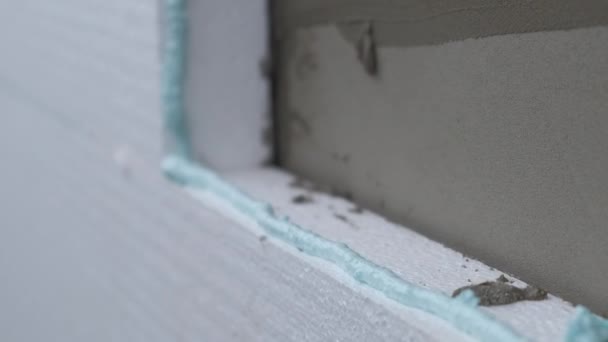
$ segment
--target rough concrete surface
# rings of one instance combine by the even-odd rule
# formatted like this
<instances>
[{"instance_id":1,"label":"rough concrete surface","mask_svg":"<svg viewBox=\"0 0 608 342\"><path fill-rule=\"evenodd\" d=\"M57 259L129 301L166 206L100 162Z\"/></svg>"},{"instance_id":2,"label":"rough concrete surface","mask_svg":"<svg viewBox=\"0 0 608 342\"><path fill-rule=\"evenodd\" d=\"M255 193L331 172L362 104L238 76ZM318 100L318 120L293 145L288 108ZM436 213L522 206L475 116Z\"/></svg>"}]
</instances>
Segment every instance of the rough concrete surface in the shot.
<instances>
[{"instance_id":1,"label":"rough concrete surface","mask_svg":"<svg viewBox=\"0 0 608 342\"><path fill-rule=\"evenodd\" d=\"M284 40L279 114L281 130L280 153L283 166L303 176L336 187L339 191L352 193L355 200L435 239L531 282L567 299L603 311L608 304L606 266L608 262L608 176L608 58L608 28L602 27L496 36L431 46L405 47L379 47L378 52L379 75L371 78L357 58L356 48L332 25L299 30Z\"/></svg>"}]
</instances>

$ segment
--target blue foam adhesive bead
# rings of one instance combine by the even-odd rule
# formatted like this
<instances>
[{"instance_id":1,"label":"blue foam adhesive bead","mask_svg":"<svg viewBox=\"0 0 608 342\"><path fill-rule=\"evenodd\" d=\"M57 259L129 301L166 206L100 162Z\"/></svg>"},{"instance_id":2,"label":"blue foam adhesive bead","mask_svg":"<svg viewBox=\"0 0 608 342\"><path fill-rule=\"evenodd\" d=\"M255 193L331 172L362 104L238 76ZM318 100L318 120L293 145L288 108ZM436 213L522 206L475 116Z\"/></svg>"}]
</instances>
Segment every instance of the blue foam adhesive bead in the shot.
<instances>
[{"instance_id":1,"label":"blue foam adhesive bead","mask_svg":"<svg viewBox=\"0 0 608 342\"><path fill-rule=\"evenodd\" d=\"M575 317L570 321L566 336L566 342L587 342L608 341L608 320L591 313L589 310L582 306L577 306L575 313Z\"/></svg>"}]
</instances>

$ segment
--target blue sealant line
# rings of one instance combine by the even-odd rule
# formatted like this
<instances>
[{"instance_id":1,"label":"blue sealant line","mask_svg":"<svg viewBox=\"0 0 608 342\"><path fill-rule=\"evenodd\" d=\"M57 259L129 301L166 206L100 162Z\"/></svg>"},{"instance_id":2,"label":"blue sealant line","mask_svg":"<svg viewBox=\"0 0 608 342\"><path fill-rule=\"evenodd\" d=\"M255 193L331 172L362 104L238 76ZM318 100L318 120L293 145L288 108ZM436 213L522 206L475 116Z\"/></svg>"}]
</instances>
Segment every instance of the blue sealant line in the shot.
<instances>
[{"instance_id":1,"label":"blue sealant line","mask_svg":"<svg viewBox=\"0 0 608 342\"><path fill-rule=\"evenodd\" d=\"M181 185L210 191L230 204L241 213L256 221L266 233L295 247L307 254L322 259L335 265L358 282L374 289L401 304L422 310L446 321L457 329L482 340L511 342L526 340L511 329L477 307L478 300L471 291L465 291L456 298L451 298L441 293L422 288L404 281L393 272L366 259L344 244L328 240L289 221L276 215L269 204L253 200L210 170L190 160L190 147L183 100L183 82L185 66L186 38L186 8L185 0L164 0L166 22L164 23L165 35L163 77L163 105L166 131L176 145L175 152L163 161L163 170L168 177ZM608 339L608 322L593 314L580 306L569 326L566 341L604 341Z\"/></svg>"},{"instance_id":2,"label":"blue sealant line","mask_svg":"<svg viewBox=\"0 0 608 342\"><path fill-rule=\"evenodd\" d=\"M565 340L568 342L587 342L608 341L608 320L600 317L592 313L584 307L578 306L576 309L575 316L569 324Z\"/></svg>"},{"instance_id":3,"label":"blue sealant line","mask_svg":"<svg viewBox=\"0 0 608 342\"><path fill-rule=\"evenodd\" d=\"M190 150L190 143L183 100L184 92L184 79L186 52L187 25L186 16L185 0L164 0L164 12L166 20L163 24L164 36L163 47L162 52L163 56L162 81L162 103L166 133L171 138L174 145L174 153L184 158L189 159L191 155Z\"/></svg>"}]
</instances>

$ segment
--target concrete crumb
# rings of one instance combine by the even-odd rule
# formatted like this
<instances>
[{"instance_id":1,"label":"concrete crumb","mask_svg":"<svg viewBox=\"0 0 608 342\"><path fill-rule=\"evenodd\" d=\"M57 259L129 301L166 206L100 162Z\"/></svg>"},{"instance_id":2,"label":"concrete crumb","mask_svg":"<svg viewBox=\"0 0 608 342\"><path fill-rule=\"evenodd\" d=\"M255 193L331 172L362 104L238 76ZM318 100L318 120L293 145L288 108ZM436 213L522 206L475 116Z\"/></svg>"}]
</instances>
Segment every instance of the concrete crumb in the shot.
<instances>
[{"instance_id":1,"label":"concrete crumb","mask_svg":"<svg viewBox=\"0 0 608 342\"><path fill-rule=\"evenodd\" d=\"M314 202L314 200L310 195L304 194L300 194L295 196L292 198L292 203L299 204L306 204Z\"/></svg>"},{"instance_id":2,"label":"concrete crumb","mask_svg":"<svg viewBox=\"0 0 608 342\"><path fill-rule=\"evenodd\" d=\"M454 291L452 297L456 297L465 290L471 290L479 300L479 305L484 306L504 305L526 300L543 300L547 298L547 292L539 288L532 286L528 286L524 288L519 288L509 284L507 279L503 274L499 278L494 281L487 281L479 284L464 286Z\"/></svg>"},{"instance_id":3,"label":"concrete crumb","mask_svg":"<svg viewBox=\"0 0 608 342\"><path fill-rule=\"evenodd\" d=\"M374 77L378 75L379 69L378 61L377 50L374 33L373 26L371 22L366 22L364 26L360 36L356 43L356 47L357 57L367 74Z\"/></svg>"},{"instance_id":4,"label":"concrete crumb","mask_svg":"<svg viewBox=\"0 0 608 342\"><path fill-rule=\"evenodd\" d=\"M503 274L499 276L496 281L505 283L509 282L509 279Z\"/></svg>"}]
</instances>

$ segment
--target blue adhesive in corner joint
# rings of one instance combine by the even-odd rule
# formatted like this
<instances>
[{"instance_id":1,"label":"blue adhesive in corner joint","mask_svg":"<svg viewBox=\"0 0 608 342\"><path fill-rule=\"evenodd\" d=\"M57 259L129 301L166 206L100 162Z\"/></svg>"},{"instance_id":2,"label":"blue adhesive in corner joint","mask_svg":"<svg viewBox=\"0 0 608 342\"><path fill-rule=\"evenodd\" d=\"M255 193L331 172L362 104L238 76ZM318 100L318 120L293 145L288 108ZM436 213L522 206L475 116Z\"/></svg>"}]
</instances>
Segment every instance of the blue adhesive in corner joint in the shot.
<instances>
[{"instance_id":1,"label":"blue adhesive in corner joint","mask_svg":"<svg viewBox=\"0 0 608 342\"><path fill-rule=\"evenodd\" d=\"M574 319L569 324L566 339L567 342L589 342L608 341L608 320L600 317L592 313L584 307L578 306L576 309Z\"/></svg>"},{"instance_id":2,"label":"blue adhesive in corner joint","mask_svg":"<svg viewBox=\"0 0 608 342\"><path fill-rule=\"evenodd\" d=\"M164 12L166 20L163 24L164 34L164 39L162 53L163 57L162 80L162 102L164 117L165 129L168 136L172 138L175 145L173 153L186 158L190 158L190 146L183 97L186 43L187 35L186 8L185 0L164 0Z\"/></svg>"},{"instance_id":3,"label":"blue adhesive in corner joint","mask_svg":"<svg viewBox=\"0 0 608 342\"><path fill-rule=\"evenodd\" d=\"M270 205L250 198L210 170L192 161L183 97L186 50L186 39L187 29L185 0L163 0L166 22L163 23L165 41L163 50L162 101L166 132L175 144L175 149L163 162L163 169L167 177L182 186L209 191L225 201L241 213L253 219L266 233L287 243L309 255L330 262L361 284L374 289L400 304L425 311L447 322L457 329L483 341L503 341L508 342L525 341L525 339L487 313L477 308L478 300L472 291L465 291L455 298L411 284L398 277L395 273L366 259L342 243L331 241L275 215ZM565 340L569 342L592 342L608 340L608 322L593 314L583 307L578 307L574 318L570 323Z\"/></svg>"}]
</instances>

